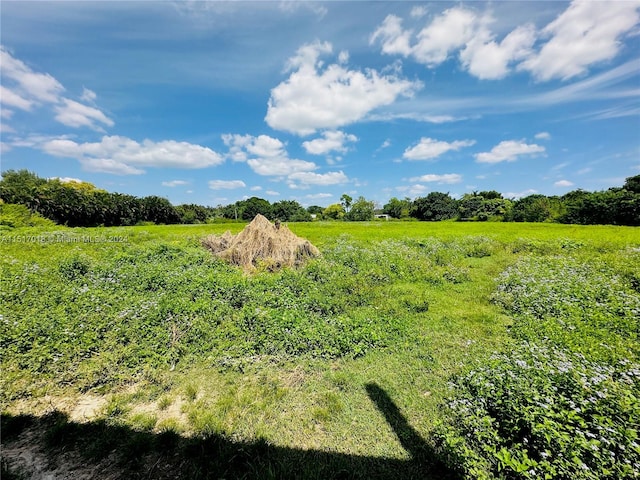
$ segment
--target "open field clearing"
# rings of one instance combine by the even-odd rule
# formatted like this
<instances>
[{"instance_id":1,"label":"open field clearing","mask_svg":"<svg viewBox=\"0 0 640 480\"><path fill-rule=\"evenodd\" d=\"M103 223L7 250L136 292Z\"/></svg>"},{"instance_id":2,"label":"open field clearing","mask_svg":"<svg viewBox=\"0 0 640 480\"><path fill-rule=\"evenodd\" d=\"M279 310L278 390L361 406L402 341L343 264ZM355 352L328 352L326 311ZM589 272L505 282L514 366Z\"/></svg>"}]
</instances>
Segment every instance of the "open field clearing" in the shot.
<instances>
[{"instance_id":1,"label":"open field clearing","mask_svg":"<svg viewBox=\"0 0 640 480\"><path fill-rule=\"evenodd\" d=\"M3 474L64 478L341 478L640 478L640 347L640 233L636 227L570 226L552 224L380 222L362 223L289 223L292 232L311 241L323 254L299 269L271 273L267 267L250 276L210 254L199 242L209 233L240 232L242 224L69 229L16 229L0 232L2 272L0 338L2 352Z\"/></svg>"}]
</instances>

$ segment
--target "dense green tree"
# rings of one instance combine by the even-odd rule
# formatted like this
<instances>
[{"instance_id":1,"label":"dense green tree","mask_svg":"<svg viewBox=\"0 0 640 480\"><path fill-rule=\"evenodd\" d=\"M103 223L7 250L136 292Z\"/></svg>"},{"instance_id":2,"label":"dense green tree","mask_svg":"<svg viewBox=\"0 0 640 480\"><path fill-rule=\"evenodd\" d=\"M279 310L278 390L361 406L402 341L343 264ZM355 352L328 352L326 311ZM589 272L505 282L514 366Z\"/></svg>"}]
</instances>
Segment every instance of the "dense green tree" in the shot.
<instances>
[{"instance_id":1,"label":"dense green tree","mask_svg":"<svg viewBox=\"0 0 640 480\"><path fill-rule=\"evenodd\" d=\"M504 218L510 211L512 207L512 201L508 199L500 198L493 198L483 200L481 216L483 214L489 218L496 217L500 217Z\"/></svg>"},{"instance_id":2,"label":"dense green tree","mask_svg":"<svg viewBox=\"0 0 640 480\"><path fill-rule=\"evenodd\" d=\"M511 201L502 198L500 193L493 191L466 194L458 201L459 217L464 220L473 219L471 220L485 221L497 217L503 217L511 209Z\"/></svg>"},{"instance_id":3,"label":"dense green tree","mask_svg":"<svg viewBox=\"0 0 640 480\"><path fill-rule=\"evenodd\" d=\"M486 200L502 199L503 198L502 194L494 190L489 190L491 191L482 191L476 194Z\"/></svg>"},{"instance_id":4,"label":"dense green tree","mask_svg":"<svg viewBox=\"0 0 640 480\"><path fill-rule=\"evenodd\" d=\"M626 178L623 187L625 190L638 194L640 194L640 175L630 177Z\"/></svg>"},{"instance_id":5,"label":"dense green tree","mask_svg":"<svg viewBox=\"0 0 640 480\"><path fill-rule=\"evenodd\" d=\"M327 219L336 220L340 220L344 219L346 213L343 206L339 203L330 205L324 209L323 213L323 217Z\"/></svg>"},{"instance_id":6,"label":"dense green tree","mask_svg":"<svg viewBox=\"0 0 640 480\"><path fill-rule=\"evenodd\" d=\"M156 196L147 196L140 199L141 210L141 218L145 221L150 221L159 224L173 224L180 223L180 215L174 206L170 203L168 199Z\"/></svg>"},{"instance_id":7,"label":"dense green tree","mask_svg":"<svg viewBox=\"0 0 640 480\"><path fill-rule=\"evenodd\" d=\"M277 219L286 222L295 222L310 221L311 217L308 211L303 208L297 201L289 200L282 200L274 203L272 206L272 215L274 220Z\"/></svg>"},{"instance_id":8,"label":"dense green tree","mask_svg":"<svg viewBox=\"0 0 640 480\"><path fill-rule=\"evenodd\" d=\"M183 204L175 207L180 219L180 223L187 224L205 223L209 216L213 216L215 215L212 211L211 214L207 208L199 205L193 204Z\"/></svg>"},{"instance_id":9,"label":"dense green tree","mask_svg":"<svg viewBox=\"0 0 640 480\"><path fill-rule=\"evenodd\" d=\"M409 217L412 203L410 199L408 198L401 200L393 196L383 207L383 213L388 215L394 218L400 219Z\"/></svg>"},{"instance_id":10,"label":"dense green tree","mask_svg":"<svg viewBox=\"0 0 640 480\"><path fill-rule=\"evenodd\" d=\"M587 192L583 191L571 192L565 196L566 212L560 217L560 221L564 223L589 224L607 224L640 226L640 194L636 193L625 188L612 188L606 191L594 192Z\"/></svg>"},{"instance_id":11,"label":"dense green tree","mask_svg":"<svg viewBox=\"0 0 640 480\"><path fill-rule=\"evenodd\" d=\"M350 221L368 221L373 220L374 217L375 205L373 201L368 201L365 197L360 196L356 201L352 203L350 210L346 214L345 218Z\"/></svg>"},{"instance_id":12,"label":"dense green tree","mask_svg":"<svg viewBox=\"0 0 640 480\"><path fill-rule=\"evenodd\" d=\"M478 219L478 217L482 211L482 205L484 201L484 197L473 193L469 193L463 195L461 199L458 201L458 205L459 217L464 220L469 219Z\"/></svg>"},{"instance_id":13,"label":"dense green tree","mask_svg":"<svg viewBox=\"0 0 640 480\"><path fill-rule=\"evenodd\" d=\"M416 198L413 203L411 215L420 220L429 221L437 221L451 219L456 217L458 213L458 202L447 193L435 192L431 192L425 197Z\"/></svg>"},{"instance_id":14,"label":"dense green tree","mask_svg":"<svg viewBox=\"0 0 640 480\"><path fill-rule=\"evenodd\" d=\"M308 213L317 215L321 215L323 213L324 209L323 207L317 205L313 205L308 207L307 208Z\"/></svg>"},{"instance_id":15,"label":"dense green tree","mask_svg":"<svg viewBox=\"0 0 640 480\"><path fill-rule=\"evenodd\" d=\"M318 220L323 219L323 216L324 208L320 206L316 205L312 205L312 206L307 207L307 211L313 219L317 219Z\"/></svg>"},{"instance_id":16,"label":"dense green tree","mask_svg":"<svg viewBox=\"0 0 640 480\"><path fill-rule=\"evenodd\" d=\"M252 220L256 215L260 214L264 216L269 219L272 219L272 207L269 201L258 197L252 197L248 199L243 201L242 216L242 220Z\"/></svg>"},{"instance_id":17,"label":"dense green tree","mask_svg":"<svg viewBox=\"0 0 640 480\"><path fill-rule=\"evenodd\" d=\"M555 197L549 197L539 194L534 194L519 199L514 202L511 211L505 220L520 222L542 222L557 221L563 213L564 207L562 199Z\"/></svg>"},{"instance_id":18,"label":"dense green tree","mask_svg":"<svg viewBox=\"0 0 640 480\"><path fill-rule=\"evenodd\" d=\"M37 208L38 191L40 187L46 184L48 180L38 177L36 174L24 169L19 171L9 170L2 173L2 179L0 182L0 197L5 203L25 205L33 211Z\"/></svg>"},{"instance_id":19,"label":"dense green tree","mask_svg":"<svg viewBox=\"0 0 640 480\"><path fill-rule=\"evenodd\" d=\"M86 201L88 195L80 190L75 189L57 180L52 180L43 184L37 189L36 196L36 210L45 217L50 219L57 223L73 227L82 226L92 226L89 222L93 216L94 205L90 202Z\"/></svg>"},{"instance_id":20,"label":"dense green tree","mask_svg":"<svg viewBox=\"0 0 640 480\"><path fill-rule=\"evenodd\" d=\"M237 201L235 203L223 206L218 207L219 211L224 218L229 219L238 220L243 218L242 214L244 210L244 201Z\"/></svg>"},{"instance_id":21,"label":"dense green tree","mask_svg":"<svg viewBox=\"0 0 640 480\"><path fill-rule=\"evenodd\" d=\"M343 194L340 199L343 207L346 213L348 213L350 209L353 202L353 198L347 194Z\"/></svg>"}]
</instances>

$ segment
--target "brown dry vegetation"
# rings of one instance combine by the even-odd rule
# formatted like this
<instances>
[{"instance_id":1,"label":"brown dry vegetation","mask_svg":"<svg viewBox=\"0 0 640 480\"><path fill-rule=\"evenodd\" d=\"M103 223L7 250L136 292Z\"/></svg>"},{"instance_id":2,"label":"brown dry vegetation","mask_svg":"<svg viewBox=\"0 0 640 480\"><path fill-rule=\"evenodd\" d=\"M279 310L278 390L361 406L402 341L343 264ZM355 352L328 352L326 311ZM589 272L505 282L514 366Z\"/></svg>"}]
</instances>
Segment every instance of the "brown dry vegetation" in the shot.
<instances>
[{"instance_id":1,"label":"brown dry vegetation","mask_svg":"<svg viewBox=\"0 0 640 480\"><path fill-rule=\"evenodd\" d=\"M245 271L250 272L260 267L270 270L274 270L284 267L293 267L301 265L308 259L319 256L319 250L307 240L298 237L285 226L280 224L273 224L266 218L259 214L240 233L234 236L228 230L222 235L210 235L202 240L202 244L216 255L234 265L242 267Z\"/></svg>"}]
</instances>

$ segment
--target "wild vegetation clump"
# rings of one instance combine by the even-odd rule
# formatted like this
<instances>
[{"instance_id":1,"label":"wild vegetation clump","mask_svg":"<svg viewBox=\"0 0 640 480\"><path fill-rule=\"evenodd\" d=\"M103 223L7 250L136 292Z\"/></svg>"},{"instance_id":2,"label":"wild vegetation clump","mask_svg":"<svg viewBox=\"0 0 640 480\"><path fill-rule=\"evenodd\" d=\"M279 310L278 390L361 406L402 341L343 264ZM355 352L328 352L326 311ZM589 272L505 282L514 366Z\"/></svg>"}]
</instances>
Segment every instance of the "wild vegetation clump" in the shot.
<instances>
[{"instance_id":1,"label":"wild vegetation clump","mask_svg":"<svg viewBox=\"0 0 640 480\"><path fill-rule=\"evenodd\" d=\"M466 478L543 479L569 478L582 479L632 479L640 477L640 350L638 346L640 327L640 293L638 278L640 259L638 252L626 251L606 259L577 256L526 257L501 275L493 300L515 316L512 334L516 343L503 353L499 353L454 380L452 398L446 403L450 417L448 425L440 430L440 441L445 459Z\"/></svg>"},{"instance_id":2,"label":"wild vegetation clump","mask_svg":"<svg viewBox=\"0 0 640 480\"><path fill-rule=\"evenodd\" d=\"M301 356L318 358L359 357L373 349L387 346L407 329L412 314L429 309L423 294L407 293L381 309L393 284L416 281L434 284L464 281L462 270L447 263L436 265L431 257L432 249L411 242L382 241L366 247L344 238L327 247L324 255L297 269L285 269L274 273L262 269L249 276L197 246L179 246L158 242L142 247L132 244L98 244L92 251L79 244L65 249L63 244L43 244L41 248L57 249L52 254L25 259L10 255L3 256L0 299L5 307L0 322L3 356L3 395L11 397L31 395L50 382L76 385L81 391L130 380L151 369L167 369L206 358L221 369L267 358L279 359ZM446 250L445 243L432 246Z\"/></svg>"},{"instance_id":3,"label":"wild vegetation clump","mask_svg":"<svg viewBox=\"0 0 640 480\"><path fill-rule=\"evenodd\" d=\"M307 240L299 238L284 225L279 222L273 224L265 217L259 214L239 233L234 236L228 231L221 236L211 235L202 240L203 245L219 257L234 265L242 267L246 271L253 271L260 266L273 270L284 267L298 267L310 259L320 255L320 251Z\"/></svg>"},{"instance_id":4,"label":"wild vegetation clump","mask_svg":"<svg viewBox=\"0 0 640 480\"><path fill-rule=\"evenodd\" d=\"M18 227L50 227L55 225L54 222L41 216L39 213L32 213L25 205L5 204L0 202L0 228L5 227L15 228Z\"/></svg>"}]
</instances>

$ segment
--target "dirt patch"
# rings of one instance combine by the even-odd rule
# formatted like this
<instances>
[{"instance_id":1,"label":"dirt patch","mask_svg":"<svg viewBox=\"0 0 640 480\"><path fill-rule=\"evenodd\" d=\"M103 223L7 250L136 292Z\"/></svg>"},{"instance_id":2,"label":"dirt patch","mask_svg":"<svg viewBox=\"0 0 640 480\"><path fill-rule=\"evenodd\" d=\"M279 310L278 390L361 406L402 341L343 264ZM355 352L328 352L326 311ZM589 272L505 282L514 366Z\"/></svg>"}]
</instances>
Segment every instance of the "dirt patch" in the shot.
<instances>
[{"instance_id":1,"label":"dirt patch","mask_svg":"<svg viewBox=\"0 0 640 480\"><path fill-rule=\"evenodd\" d=\"M278 223L274 224L259 213L240 233L234 236L228 231L221 235L210 235L202 240L202 244L216 255L226 260L230 263L241 267L248 272L254 271L260 267L270 270L275 270L285 267L293 267L301 265L309 259L320 255L320 251L307 240L298 237L285 226Z\"/></svg>"},{"instance_id":2,"label":"dirt patch","mask_svg":"<svg viewBox=\"0 0 640 480\"><path fill-rule=\"evenodd\" d=\"M70 420L81 423L93 420L101 414L107 402L107 397L85 394L77 396L55 396L47 395L39 398L23 400L19 400L6 410L9 414L18 415L22 414L43 415L55 411L63 412L69 416Z\"/></svg>"},{"instance_id":3,"label":"dirt patch","mask_svg":"<svg viewBox=\"0 0 640 480\"><path fill-rule=\"evenodd\" d=\"M89 395L83 395L78 401L78 402L69 414L70 420L78 422L86 422L95 419L102 411L107 403L107 399L104 397L100 397Z\"/></svg>"},{"instance_id":4,"label":"dirt patch","mask_svg":"<svg viewBox=\"0 0 640 480\"><path fill-rule=\"evenodd\" d=\"M56 452L53 456L51 449L46 447L45 430L41 428L31 427L22 432L17 439L2 444L2 462L5 467L18 478L22 478L34 480L83 480L96 479L113 480L121 478L120 473L113 469L113 459L108 457L98 463L88 463L77 453L73 451Z\"/></svg>"}]
</instances>

